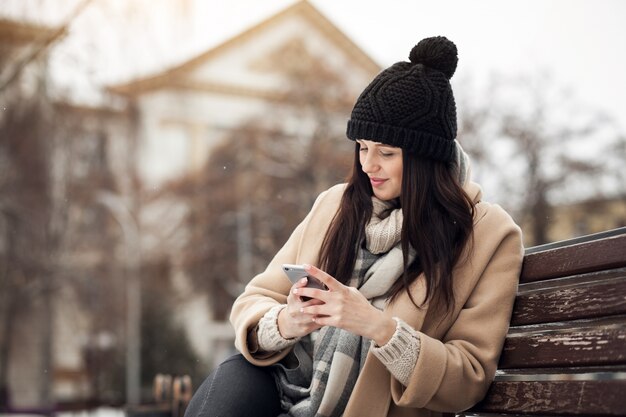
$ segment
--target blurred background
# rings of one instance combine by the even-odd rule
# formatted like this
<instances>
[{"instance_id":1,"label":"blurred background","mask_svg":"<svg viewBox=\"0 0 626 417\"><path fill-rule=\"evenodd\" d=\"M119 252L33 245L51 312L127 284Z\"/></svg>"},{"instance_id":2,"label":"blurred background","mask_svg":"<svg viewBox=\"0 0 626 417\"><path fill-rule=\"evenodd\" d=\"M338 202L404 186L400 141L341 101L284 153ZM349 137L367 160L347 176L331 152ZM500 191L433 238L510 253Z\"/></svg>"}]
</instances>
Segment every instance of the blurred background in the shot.
<instances>
[{"instance_id":1,"label":"blurred background","mask_svg":"<svg viewBox=\"0 0 626 417\"><path fill-rule=\"evenodd\" d=\"M232 301L254 275L262 270L308 211L319 192L347 177L354 145L345 139L345 124L357 95L380 70L407 57L412 46L425 36L446 35L458 45L460 61L453 81L459 117L458 139L472 158L473 179L483 184L485 199L503 205L523 228L526 247L626 226L626 83L621 79L626 72L626 3L616 0L447 1L267 0L0 0L0 411L41 414L149 403L155 374L190 375L195 388L218 362L233 352L233 333L227 320Z\"/></svg>"}]
</instances>

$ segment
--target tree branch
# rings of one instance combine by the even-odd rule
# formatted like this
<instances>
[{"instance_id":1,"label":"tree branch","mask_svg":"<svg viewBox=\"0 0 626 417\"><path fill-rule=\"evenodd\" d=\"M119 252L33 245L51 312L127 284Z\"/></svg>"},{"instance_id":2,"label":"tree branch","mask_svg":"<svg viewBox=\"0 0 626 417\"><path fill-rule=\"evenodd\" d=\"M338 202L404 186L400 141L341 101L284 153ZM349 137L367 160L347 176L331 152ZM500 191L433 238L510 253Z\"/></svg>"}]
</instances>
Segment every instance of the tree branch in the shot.
<instances>
[{"instance_id":1,"label":"tree branch","mask_svg":"<svg viewBox=\"0 0 626 417\"><path fill-rule=\"evenodd\" d=\"M93 0L85 0L76 7L76 8L60 27L58 28L36 48L32 51L13 67L13 71L9 73L5 80L0 82L0 93L6 90L18 77L27 65L40 56L56 42L66 34L69 26L75 19Z\"/></svg>"}]
</instances>

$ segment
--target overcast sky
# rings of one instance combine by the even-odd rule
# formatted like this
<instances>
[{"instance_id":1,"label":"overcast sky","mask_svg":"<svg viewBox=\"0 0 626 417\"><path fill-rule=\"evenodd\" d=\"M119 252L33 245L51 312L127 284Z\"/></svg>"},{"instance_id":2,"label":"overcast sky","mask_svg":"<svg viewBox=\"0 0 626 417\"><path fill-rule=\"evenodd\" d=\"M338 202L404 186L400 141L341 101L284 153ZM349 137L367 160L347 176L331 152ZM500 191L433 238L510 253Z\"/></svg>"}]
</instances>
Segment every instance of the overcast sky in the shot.
<instances>
[{"instance_id":1,"label":"overcast sky","mask_svg":"<svg viewBox=\"0 0 626 417\"><path fill-rule=\"evenodd\" d=\"M443 0L434 1L398 0L373 1L355 0L312 0L310 1L383 67L400 60L406 60L411 47L422 38L435 35L445 35L458 45L460 62L455 79L470 77L482 81L495 72L510 75L530 75L545 71L564 88L571 88L580 102L607 112L618 120L622 128L626 130L626 82L623 78L626 73L626 1L616 0L533 0L515 1L497 0ZM240 30L292 4L294 0L241 0L215 1L197 0L196 31L200 44L209 44L236 34Z\"/></svg>"}]
</instances>

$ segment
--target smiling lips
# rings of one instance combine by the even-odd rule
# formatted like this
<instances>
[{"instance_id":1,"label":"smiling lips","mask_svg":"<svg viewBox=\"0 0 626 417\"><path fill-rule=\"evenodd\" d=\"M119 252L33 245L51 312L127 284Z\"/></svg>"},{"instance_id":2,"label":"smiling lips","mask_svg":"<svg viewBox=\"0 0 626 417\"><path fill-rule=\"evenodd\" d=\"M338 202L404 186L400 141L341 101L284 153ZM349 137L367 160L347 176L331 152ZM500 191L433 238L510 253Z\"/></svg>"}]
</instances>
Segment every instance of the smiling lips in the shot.
<instances>
[{"instance_id":1,"label":"smiling lips","mask_svg":"<svg viewBox=\"0 0 626 417\"><path fill-rule=\"evenodd\" d=\"M384 184L387 180L388 179L374 178L370 178L371 183L373 187L378 187Z\"/></svg>"}]
</instances>

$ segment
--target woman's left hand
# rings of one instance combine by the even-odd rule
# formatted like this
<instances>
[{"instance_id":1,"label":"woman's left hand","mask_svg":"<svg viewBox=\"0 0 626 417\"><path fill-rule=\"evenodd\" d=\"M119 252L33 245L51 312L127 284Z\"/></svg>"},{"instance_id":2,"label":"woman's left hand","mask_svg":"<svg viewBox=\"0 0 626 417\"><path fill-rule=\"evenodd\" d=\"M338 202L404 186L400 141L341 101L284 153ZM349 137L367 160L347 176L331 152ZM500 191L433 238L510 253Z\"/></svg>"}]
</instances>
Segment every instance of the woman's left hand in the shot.
<instances>
[{"instance_id":1,"label":"woman's left hand","mask_svg":"<svg viewBox=\"0 0 626 417\"><path fill-rule=\"evenodd\" d=\"M303 313L312 314L315 322L323 326L333 326L366 337L375 341L377 345L382 346L391 338L395 331L396 325L395 321L373 306L369 302L356 288L344 285L325 272L313 266L305 265L306 271L326 285L329 290L322 290L306 287L294 289L294 293L300 296L314 298L323 301L324 304L309 306L302 309Z\"/></svg>"}]
</instances>

